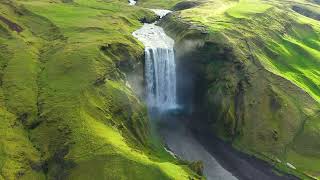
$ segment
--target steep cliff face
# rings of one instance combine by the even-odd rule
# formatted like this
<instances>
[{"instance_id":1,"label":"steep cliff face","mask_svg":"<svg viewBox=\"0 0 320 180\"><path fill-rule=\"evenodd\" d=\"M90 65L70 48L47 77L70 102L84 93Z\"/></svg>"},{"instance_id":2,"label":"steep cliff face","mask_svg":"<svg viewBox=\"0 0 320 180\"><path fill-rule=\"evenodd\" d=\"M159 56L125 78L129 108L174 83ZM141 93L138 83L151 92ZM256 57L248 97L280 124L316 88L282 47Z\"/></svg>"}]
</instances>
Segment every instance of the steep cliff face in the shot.
<instances>
[{"instance_id":1,"label":"steep cliff face","mask_svg":"<svg viewBox=\"0 0 320 180\"><path fill-rule=\"evenodd\" d=\"M143 57L143 46L133 38L131 33L142 25L139 21L150 21L156 18L153 13L142 8L129 6L125 1L117 1L107 2L91 0L76 0L70 1L48 0L21 1L5 0L0 2L0 115L0 179L139 179L146 176L150 179L197 178L185 165L181 165L167 153L160 144L155 143L151 137L147 113L144 105L131 88L127 86L127 79L132 83L137 81L126 78L128 74L137 71Z\"/></svg>"},{"instance_id":2,"label":"steep cliff face","mask_svg":"<svg viewBox=\"0 0 320 180\"><path fill-rule=\"evenodd\" d=\"M278 1L209 1L194 8L178 12L164 20L161 24L172 37L176 37L176 50L179 57L179 62L187 68L181 70L180 84L189 86L185 79L189 77L194 84L193 96L194 112L202 117L193 121L194 125L204 125L221 138L232 142L234 146L248 153L254 154L273 163L283 170L294 173L305 178L305 174L312 176L319 177L320 161L320 147L317 140L320 136L320 105L319 100L320 30L319 21L295 10L296 4L319 12L320 6L303 1L282 2ZM297 170L290 168L287 162L293 165Z\"/></svg>"}]
</instances>

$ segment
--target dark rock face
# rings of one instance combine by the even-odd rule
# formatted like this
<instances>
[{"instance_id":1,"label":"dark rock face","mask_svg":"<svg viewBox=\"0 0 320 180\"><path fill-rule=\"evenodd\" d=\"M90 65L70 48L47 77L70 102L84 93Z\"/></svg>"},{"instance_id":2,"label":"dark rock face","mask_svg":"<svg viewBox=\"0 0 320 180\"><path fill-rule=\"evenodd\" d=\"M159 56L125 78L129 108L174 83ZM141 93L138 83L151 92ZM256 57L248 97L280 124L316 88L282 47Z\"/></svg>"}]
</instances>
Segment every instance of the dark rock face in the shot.
<instances>
[{"instance_id":1,"label":"dark rock face","mask_svg":"<svg viewBox=\"0 0 320 180\"><path fill-rule=\"evenodd\" d=\"M311 108L315 107L315 102L304 92L290 82L267 71L255 62L244 63L236 58L233 50L230 52L216 48L222 45L209 43L204 46L206 50L201 52L202 56L209 48L212 53L203 60L204 75L205 79L202 81L208 89L201 98L205 110L198 110L202 113L207 114L207 122L220 137L236 142L242 145L250 145L252 149L272 153L270 154L280 155L286 147L287 144L293 141L293 137L299 132L302 125L307 116L300 113L302 110L300 106L295 103L296 99L290 98L290 94L295 94L300 102L308 102L302 106ZM199 98L199 94L194 95ZM272 126L277 123L277 127Z\"/></svg>"},{"instance_id":2,"label":"dark rock face","mask_svg":"<svg viewBox=\"0 0 320 180\"><path fill-rule=\"evenodd\" d=\"M149 10L151 14L152 15L146 16L145 16L139 19L140 22L143 23L152 23L160 19L161 18L153 13L155 12L153 12L150 10Z\"/></svg>"},{"instance_id":3,"label":"dark rock face","mask_svg":"<svg viewBox=\"0 0 320 180\"><path fill-rule=\"evenodd\" d=\"M111 59L114 61L115 61L117 68L118 68L124 71L130 71L133 69L134 65L138 60L132 53L129 52L132 52L127 50L131 48L130 47L128 44L120 43L113 43L111 44L106 44L100 47L100 50L105 54L113 58Z\"/></svg>"},{"instance_id":4,"label":"dark rock face","mask_svg":"<svg viewBox=\"0 0 320 180\"><path fill-rule=\"evenodd\" d=\"M160 17L155 17L157 18L152 19L145 17L141 18L139 21L142 23L152 23L160 19Z\"/></svg>"},{"instance_id":5,"label":"dark rock face","mask_svg":"<svg viewBox=\"0 0 320 180\"><path fill-rule=\"evenodd\" d=\"M74 1L72 0L60 0L64 3L72 3Z\"/></svg>"},{"instance_id":6,"label":"dark rock face","mask_svg":"<svg viewBox=\"0 0 320 180\"><path fill-rule=\"evenodd\" d=\"M103 84L106 79L117 79L121 78L126 79L134 90L137 95L142 99L144 96L144 56L143 51L137 54L133 54L134 50L129 45L121 43L114 43L110 44L106 44L100 47L100 50L105 54L110 57L112 57L115 62L116 67L122 71L118 71L114 72L113 77L106 74L100 77L98 77L94 83L94 85L98 86ZM132 38L130 41L134 41Z\"/></svg>"},{"instance_id":7,"label":"dark rock face","mask_svg":"<svg viewBox=\"0 0 320 180\"><path fill-rule=\"evenodd\" d=\"M182 1L184 2L177 3L173 8L174 11L178 11L186 9L189 9L197 6L201 4L201 2L197 1Z\"/></svg>"},{"instance_id":8,"label":"dark rock face","mask_svg":"<svg viewBox=\"0 0 320 180\"><path fill-rule=\"evenodd\" d=\"M202 99L195 96L197 94L204 94L207 88L203 78L203 72L201 61L201 54L193 53L193 50L197 50L197 47L202 46L203 40L207 34L206 30L201 27L193 26L192 24L181 21L178 19L172 18L172 15L167 15L160 21L159 25L163 26L166 31L170 36L175 38L176 45L175 49L177 69L177 80L178 104L184 108L184 112L188 112L190 113L194 111L194 107L201 107L203 103L202 104ZM188 38L188 41L183 41L184 38Z\"/></svg>"},{"instance_id":9,"label":"dark rock face","mask_svg":"<svg viewBox=\"0 0 320 180\"><path fill-rule=\"evenodd\" d=\"M320 21L320 14L319 12L315 12L303 6L294 5L292 8L292 10L293 10L298 13L307 17ZM319 4L320 2L320 1L318 2ZM315 2L317 2L316 0Z\"/></svg>"},{"instance_id":10,"label":"dark rock face","mask_svg":"<svg viewBox=\"0 0 320 180\"><path fill-rule=\"evenodd\" d=\"M319 4L320 4L320 0L313 0L314 3Z\"/></svg>"}]
</instances>

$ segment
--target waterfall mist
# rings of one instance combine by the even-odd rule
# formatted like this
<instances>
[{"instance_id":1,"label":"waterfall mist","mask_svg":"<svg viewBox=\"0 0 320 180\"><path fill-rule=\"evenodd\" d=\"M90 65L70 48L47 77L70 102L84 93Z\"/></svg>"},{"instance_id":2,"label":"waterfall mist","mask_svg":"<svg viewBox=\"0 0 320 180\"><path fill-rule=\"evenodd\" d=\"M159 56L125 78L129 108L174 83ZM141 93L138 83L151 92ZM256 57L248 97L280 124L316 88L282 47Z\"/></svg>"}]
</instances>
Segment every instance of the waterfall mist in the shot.
<instances>
[{"instance_id":1,"label":"waterfall mist","mask_svg":"<svg viewBox=\"0 0 320 180\"><path fill-rule=\"evenodd\" d=\"M177 70L176 68L177 76L177 92L179 92L177 95L177 101L185 113L190 114L195 111L195 107L199 106L197 102L200 99L198 95L202 96L205 92L201 92L202 86L203 76L201 71L201 67L199 67L201 57L196 51L203 46L204 42L200 40L183 40L176 44L175 45L176 58Z\"/></svg>"}]
</instances>

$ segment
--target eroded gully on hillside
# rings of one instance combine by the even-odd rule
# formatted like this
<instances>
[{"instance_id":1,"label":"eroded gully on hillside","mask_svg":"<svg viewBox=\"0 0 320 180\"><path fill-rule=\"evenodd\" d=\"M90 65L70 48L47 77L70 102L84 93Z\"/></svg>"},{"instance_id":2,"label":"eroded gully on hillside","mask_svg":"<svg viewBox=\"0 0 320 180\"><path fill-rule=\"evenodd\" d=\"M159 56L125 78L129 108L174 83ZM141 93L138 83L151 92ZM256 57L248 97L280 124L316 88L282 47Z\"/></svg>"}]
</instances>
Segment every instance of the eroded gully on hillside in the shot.
<instances>
[{"instance_id":1,"label":"eroded gully on hillside","mask_svg":"<svg viewBox=\"0 0 320 180\"><path fill-rule=\"evenodd\" d=\"M145 77L147 85L146 92L147 90L147 103L149 109L160 109L161 115L156 117L161 121L161 126L158 127L159 133L163 138L168 148L177 156L182 159L190 161L202 161L204 165L203 174L209 180L234 180L238 179L253 180L260 180L295 179L294 177L288 176L280 176L275 173L270 165L238 151L234 149L229 145L217 139L213 139L212 135L200 134L193 132L187 125L190 117L186 115L170 115L170 113L162 113L166 110L178 107L176 103L171 100L176 98L174 95L176 87L171 84L175 82L175 74L171 72L175 69L174 56L173 52L174 42L171 38L167 36L162 28L154 24L146 24L140 29L132 34L145 45L146 61ZM151 9L161 18L172 11L157 9ZM135 5L137 1L129 0L129 5ZM159 68L165 68L165 70L159 70ZM171 92L168 94L161 94L161 93ZM167 99L165 97L171 97Z\"/></svg>"}]
</instances>

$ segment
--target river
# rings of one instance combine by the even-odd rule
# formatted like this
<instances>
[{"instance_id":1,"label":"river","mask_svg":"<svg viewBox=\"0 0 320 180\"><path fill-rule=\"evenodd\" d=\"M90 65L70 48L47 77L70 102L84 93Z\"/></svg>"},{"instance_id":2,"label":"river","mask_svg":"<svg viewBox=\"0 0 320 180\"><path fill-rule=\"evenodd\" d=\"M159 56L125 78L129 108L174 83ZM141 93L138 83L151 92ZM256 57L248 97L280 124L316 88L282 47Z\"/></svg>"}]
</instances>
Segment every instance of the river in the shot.
<instances>
[{"instance_id":1,"label":"river","mask_svg":"<svg viewBox=\"0 0 320 180\"><path fill-rule=\"evenodd\" d=\"M164 142L175 155L182 159L190 161L202 161L204 165L203 174L209 180L235 180L239 179L250 180L286 180L295 178L291 176L280 176L274 172L272 167L265 162L254 158L238 151L234 149L229 145L215 138L210 134L193 133L187 125L188 119L170 115L166 111L171 111L180 107L177 105L176 76L176 68L174 50L174 40L166 35L164 31L161 27L157 26L156 22L151 24L144 24L143 27L133 32L133 36L143 43L145 47L145 65L146 97L147 104L150 111L156 110L160 115L160 126L158 127L159 133L163 138ZM151 9L161 18L172 11L159 9ZM130 0L130 5L135 5L134 1Z\"/></svg>"}]
</instances>

